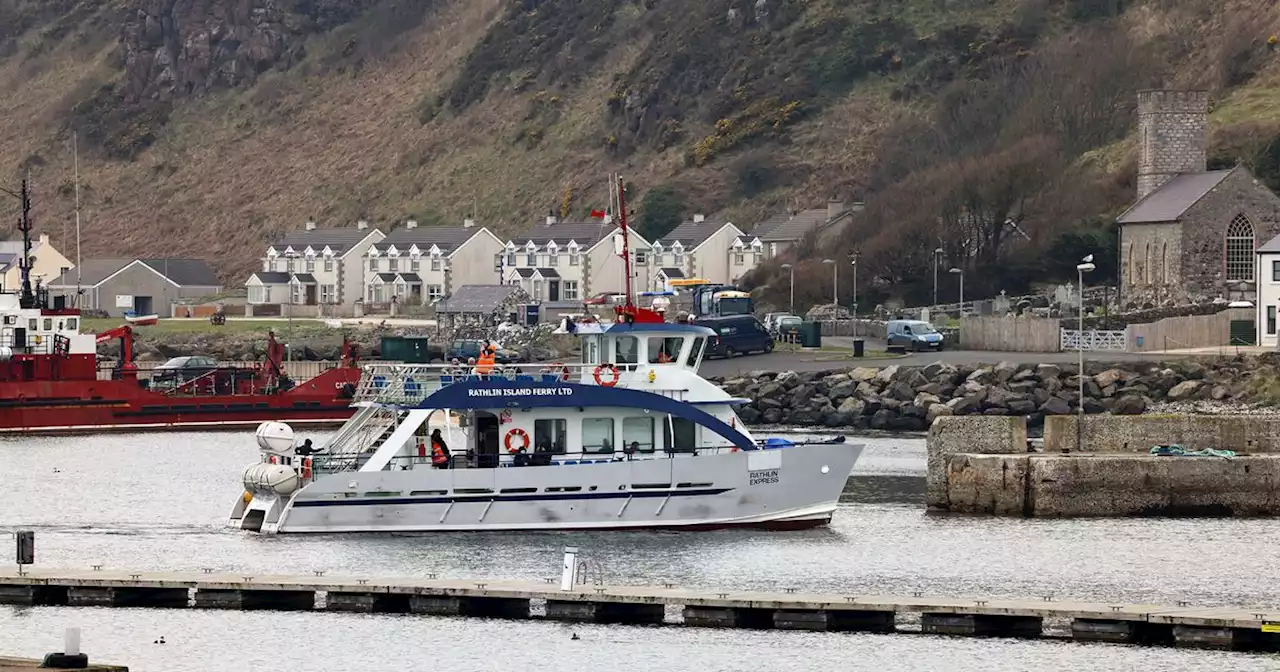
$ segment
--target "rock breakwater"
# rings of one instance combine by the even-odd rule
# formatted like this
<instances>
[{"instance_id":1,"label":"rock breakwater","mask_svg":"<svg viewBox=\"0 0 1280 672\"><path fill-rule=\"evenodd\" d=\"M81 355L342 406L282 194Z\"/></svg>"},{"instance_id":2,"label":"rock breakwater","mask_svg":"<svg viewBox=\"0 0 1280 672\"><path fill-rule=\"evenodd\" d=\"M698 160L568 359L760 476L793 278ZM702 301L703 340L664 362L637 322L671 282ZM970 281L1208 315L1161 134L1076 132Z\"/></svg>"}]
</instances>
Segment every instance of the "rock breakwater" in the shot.
<instances>
[{"instance_id":1,"label":"rock breakwater","mask_svg":"<svg viewBox=\"0 0 1280 672\"><path fill-rule=\"evenodd\" d=\"M1275 381L1277 359L1272 355L1203 362L1188 360L1165 362L1085 363L1083 402L1078 392L1080 381L1076 365L1002 362L993 366L969 366L937 362L924 366L859 367L801 373L756 371L726 379L714 379L731 395L752 400L738 410L746 424L782 424L906 431L924 431L939 415L1025 416L1029 427L1042 425L1046 415L1077 414L1081 403L1086 414L1138 415L1155 406L1162 408L1208 402L1239 405L1260 401L1268 385L1258 385L1264 375Z\"/></svg>"}]
</instances>

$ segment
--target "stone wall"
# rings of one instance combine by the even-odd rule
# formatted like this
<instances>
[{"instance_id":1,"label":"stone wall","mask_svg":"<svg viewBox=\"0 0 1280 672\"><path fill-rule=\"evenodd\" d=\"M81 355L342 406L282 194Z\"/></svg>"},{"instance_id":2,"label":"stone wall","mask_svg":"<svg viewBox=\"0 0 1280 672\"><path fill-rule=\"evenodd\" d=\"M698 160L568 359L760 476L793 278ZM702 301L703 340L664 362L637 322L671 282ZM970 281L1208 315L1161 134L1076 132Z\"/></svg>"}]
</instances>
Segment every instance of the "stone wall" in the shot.
<instances>
[{"instance_id":1,"label":"stone wall","mask_svg":"<svg viewBox=\"0 0 1280 672\"><path fill-rule=\"evenodd\" d=\"M1044 453L1058 453L1082 451L1093 453L1145 453L1157 444L1178 444L1190 449L1225 449L1245 453L1280 453L1280 417L1259 415L1166 415L1149 414L1134 416L1086 416L1084 420L1084 436L1077 449L1076 429L1079 417L1066 415L1047 417L1045 421Z\"/></svg>"},{"instance_id":2,"label":"stone wall","mask_svg":"<svg viewBox=\"0 0 1280 672\"><path fill-rule=\"evenodd\" d=\"M1122 256L1120 296L1121 305L1137 307L1156 306L1172 301L1181 303L1187 300L1187 295L1182 286L1182 224L1175 222L1159 224L1129 224L1121 227L1120 240L1120 252Z\"/></svg>"}]
</instances>

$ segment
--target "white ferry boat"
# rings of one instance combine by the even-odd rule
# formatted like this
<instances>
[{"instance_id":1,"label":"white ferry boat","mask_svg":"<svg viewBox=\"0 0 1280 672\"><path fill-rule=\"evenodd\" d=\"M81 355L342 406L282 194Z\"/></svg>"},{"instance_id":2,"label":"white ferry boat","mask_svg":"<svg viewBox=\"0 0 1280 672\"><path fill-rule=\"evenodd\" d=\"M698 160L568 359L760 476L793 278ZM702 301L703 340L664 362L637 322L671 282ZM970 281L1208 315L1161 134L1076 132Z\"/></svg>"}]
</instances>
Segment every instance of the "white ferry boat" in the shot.
<instances>
[{"instance_id":1,"label":"white ferry boat","mask_svg":"<svg viewBox=\"0 0 1280 672\"><path fill-rule=\"evenodd\" d=\"M782 440L757 441L736 415L734 407L750 400L733 398L697 373L714 331L704 326L664 323L659 315L628 302L618 309L618 321L597 333L583 333L581 363L548 365L530 373L515 367L458 370L447 366L367 364L355 397L356 415L318 452L296 449L292 429L281 423L264 423L257 432L262 458L244 472L245 493L234 504L228 524L234 528L269 534L294 533L624 529L645 528L698 529L745 526L787 530L827 524L863 446L845 444L843 437L821 443L797 444ZM453 457L447 464L433 465L431 434L438 428Z\"/></svg>"}]
</instances>

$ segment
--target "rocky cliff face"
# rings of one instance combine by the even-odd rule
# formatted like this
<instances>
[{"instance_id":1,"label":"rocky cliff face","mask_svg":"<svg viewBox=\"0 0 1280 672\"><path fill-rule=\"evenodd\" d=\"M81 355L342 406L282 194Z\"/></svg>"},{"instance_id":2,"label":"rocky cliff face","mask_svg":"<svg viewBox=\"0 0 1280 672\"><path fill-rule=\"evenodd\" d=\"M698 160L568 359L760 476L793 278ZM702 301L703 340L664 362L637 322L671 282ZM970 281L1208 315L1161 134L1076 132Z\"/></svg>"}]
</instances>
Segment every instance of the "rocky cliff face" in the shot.
<instances>
[{"instance_id":1,"label":"rocky cliff face","mask_svg":"<svg viewBox=\"0 0 1280 672\"><path fill-rule=\"evenodd\" d=\"M132 12L122 30L120 40L122 64L124 71L124 96L131 102L150 100L168 100L181 95L198 95L215 88L240 86L251 82L257 75L278 64L289 65L286 14L274 0L145 0Z\"/></svg>"}]
</instances>

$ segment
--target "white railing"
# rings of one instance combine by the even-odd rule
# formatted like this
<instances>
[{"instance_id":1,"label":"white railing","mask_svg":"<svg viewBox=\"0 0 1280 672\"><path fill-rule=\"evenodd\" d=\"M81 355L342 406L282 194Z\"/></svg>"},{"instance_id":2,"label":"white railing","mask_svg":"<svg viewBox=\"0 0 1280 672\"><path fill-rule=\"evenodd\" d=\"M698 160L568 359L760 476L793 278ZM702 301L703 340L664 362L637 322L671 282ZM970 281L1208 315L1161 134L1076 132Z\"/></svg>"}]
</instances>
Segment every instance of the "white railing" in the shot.
<instances>
[{"instance_id":1,"label":"white railing","mask_svg":"<svg viewBox=\"0 0 1280 672\"><path fill-rule=\"evenodd\" d=\"M1123 351L1127 350L1127 330L1088 330L1082 331L1062 328L1060 342L1062 351Z\"/></svg>"},{"instance_id":2,"label":"white railing","mask_svg":"<svg viewBox=\"0 0 1280 672\"><path fill-rule=\"evenodd\" d=\"M568 363L555 365L541 364L523 364L496 366L486 374L480 374L474 366L431 365L421 364L366 364L353 401L400 405L416 405L428 396L447 385L469 381L478 377L536 384L567 382L596 386L595 372L598 364ZM652 389L648 385L647 373L637 370L641 365L617 365L617 372L602 371L602 382L607 383L617 375L617 385L625 387L644 383L647 391L681 400L685 390Z\"/></svg>"}]
</instances>

